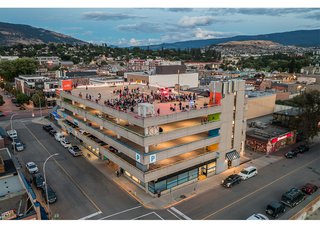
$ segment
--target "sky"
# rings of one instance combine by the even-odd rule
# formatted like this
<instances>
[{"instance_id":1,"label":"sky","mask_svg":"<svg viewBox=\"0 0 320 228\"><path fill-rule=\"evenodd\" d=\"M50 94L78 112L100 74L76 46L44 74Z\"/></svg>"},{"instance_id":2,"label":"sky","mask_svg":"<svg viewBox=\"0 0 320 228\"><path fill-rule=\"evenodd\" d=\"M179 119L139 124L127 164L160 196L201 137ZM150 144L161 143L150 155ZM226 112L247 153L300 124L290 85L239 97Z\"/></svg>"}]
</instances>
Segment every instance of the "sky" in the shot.
<instances>
[{"instance_id":1,"label":"sky","mask_svg":"<svg viewBox=\"0 0 320 228\"><path fill-rule=\"evenodd\" d=\"M303 29L320 29L320 8L95 8L79 8L75 9L71 8L0 8L0 22L5 22L19 24L25 24L50 30L72 36L84 41L96 43L104 43L121 47L157 44L162 43L170 43L179 41L216 38L229 37L237 35L255 35L298 30Z\"/></svg>"}]
</instances>

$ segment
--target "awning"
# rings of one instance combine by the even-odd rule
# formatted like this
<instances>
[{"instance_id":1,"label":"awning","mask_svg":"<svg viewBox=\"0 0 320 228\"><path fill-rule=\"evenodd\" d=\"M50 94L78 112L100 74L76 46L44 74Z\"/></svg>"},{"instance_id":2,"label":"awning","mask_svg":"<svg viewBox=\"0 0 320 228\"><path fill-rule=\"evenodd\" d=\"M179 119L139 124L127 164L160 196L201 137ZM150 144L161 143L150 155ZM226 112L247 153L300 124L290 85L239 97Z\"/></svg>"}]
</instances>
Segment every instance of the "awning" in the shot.
<instances>
[{"instance_id":1,"label":"awning","mask_svg":"<svg viewBox=\"0 0 320 228\"><path fill-rule=\"evenodd\" d=\"M230 161L234 161L232 160L239 159L240 158L240 154L235 150L232 151L227 153L226 154L226 158Z\"/></svg>"}]
</instances>

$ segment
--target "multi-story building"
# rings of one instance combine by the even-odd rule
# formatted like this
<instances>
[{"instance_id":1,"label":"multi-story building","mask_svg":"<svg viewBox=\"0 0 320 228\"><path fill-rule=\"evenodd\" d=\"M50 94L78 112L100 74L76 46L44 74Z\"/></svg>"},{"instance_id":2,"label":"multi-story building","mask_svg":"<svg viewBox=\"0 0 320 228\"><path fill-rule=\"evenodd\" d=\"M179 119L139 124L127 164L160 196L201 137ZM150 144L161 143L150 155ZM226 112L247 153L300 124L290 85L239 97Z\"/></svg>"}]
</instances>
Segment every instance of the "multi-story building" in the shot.
<instances>
[{"instance_id":1,"label":"multi-story building","mask_svg":"<svg viewBox=\"0 0 320 228\"><path fill-rule=\"evenodd\" d=\"M58 108L54 114L60 127L80 139L84 145L101 159L107 159L112 162L119 172L127 177L150 194L165 193L171 190L221 172L231 167L239 165L240 155L244 148L246 123L245 114L246 105L245 98L245 82L241 80L230 80L232 81L214 82L210 85L210 97L203 97L194 93L186 92L176 93L173 88L167 90L140 84L136 84L99 88L76 88L69 92L60 91L60 100L58 100ZM128 94L141 102L141 103L131 105L132 100L124 100ZM121 97L123 102L116 102Z\"/></svg>"},{"instance_id":2,"label":"multi-story building","mask_svg":"<svg viewBox=\"0 0 320 228\"><path fill-rule=\"evenodd\" d=\"M40 57L36 57L36 58L39 63L39 65L54 66L59 66L60 62L60 58L56 56L38 56Z\"/></svg>"}]
</instances>

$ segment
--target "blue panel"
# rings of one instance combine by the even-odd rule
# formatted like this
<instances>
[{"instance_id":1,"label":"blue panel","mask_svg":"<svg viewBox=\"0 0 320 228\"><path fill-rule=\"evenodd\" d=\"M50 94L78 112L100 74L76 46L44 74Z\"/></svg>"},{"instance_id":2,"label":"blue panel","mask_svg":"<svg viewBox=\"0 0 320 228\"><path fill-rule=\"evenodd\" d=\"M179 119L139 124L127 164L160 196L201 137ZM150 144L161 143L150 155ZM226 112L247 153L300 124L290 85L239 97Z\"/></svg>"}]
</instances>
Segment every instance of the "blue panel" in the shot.
<instances>
[{"instance_id":1,"label":"blue panel","mask_svg":"<svg viewBox=\"0 0 320 228\"><path fill-rule=\"evenodd\" d=\"M219 136L219 132L220 128L216 129L210 130L208 132L208 135L214 137Z\"/></svg>"}]
</instances>

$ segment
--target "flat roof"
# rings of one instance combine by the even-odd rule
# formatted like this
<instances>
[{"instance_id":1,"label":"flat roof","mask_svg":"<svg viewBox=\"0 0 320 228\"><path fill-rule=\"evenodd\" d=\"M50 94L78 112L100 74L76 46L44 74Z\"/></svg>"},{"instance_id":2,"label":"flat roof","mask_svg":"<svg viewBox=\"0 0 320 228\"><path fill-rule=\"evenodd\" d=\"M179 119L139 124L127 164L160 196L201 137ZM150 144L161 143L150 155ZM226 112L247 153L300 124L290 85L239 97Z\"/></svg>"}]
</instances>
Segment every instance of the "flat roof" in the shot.
<instances>
[{"instance_id":1,"label":"flat roof","mask_svg":"<svg viewBox=\"0 0 320 228\"><path fill-rule=\"evenodd\" d=\"M302 111L298 108L293 107L293 108L285 110L278 111L273 114L279 114L289 116L296 116L302 114Z\"/></svg>"},{"instance_id":2,"label":"flat roof","mask_svg":"<svg viewBox=\"0 0 320 228\"><path fill-rule=\"evenodd\" d=\"M278 137L287 133L291 131L290 130L285 128L281 128L277 126L272 125L270 125L265 128L266 129L257 129L255 128L246 132L246 135L250 137L261 139L265 141L267 141L273 138Z\"/></svg>"}]
</instances>

